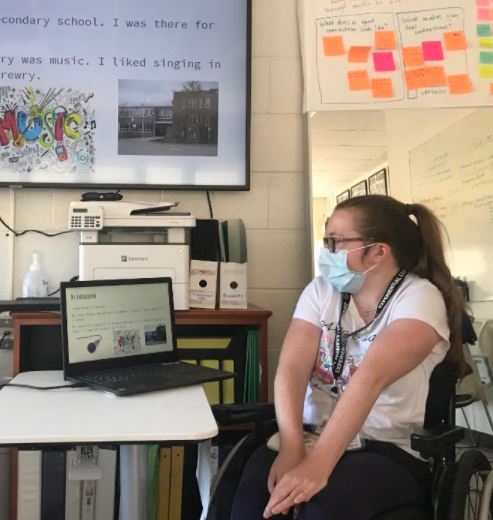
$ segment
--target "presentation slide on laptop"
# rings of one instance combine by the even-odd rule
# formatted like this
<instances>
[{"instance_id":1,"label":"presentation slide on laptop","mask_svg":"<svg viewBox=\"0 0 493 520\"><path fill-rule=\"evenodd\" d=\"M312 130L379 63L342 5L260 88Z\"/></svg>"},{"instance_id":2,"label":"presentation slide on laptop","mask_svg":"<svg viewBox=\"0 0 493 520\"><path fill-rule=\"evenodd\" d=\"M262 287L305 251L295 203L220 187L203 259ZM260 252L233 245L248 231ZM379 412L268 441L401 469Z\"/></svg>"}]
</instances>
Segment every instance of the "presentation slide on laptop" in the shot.
<instances>
[{"instance_id":1,"label":"presentation slide on laptop","mask_svg":"<svg viewBox=\"0 0 493 520\"><path fill-rule=\"evenodd\" d=\"M170 310L168 300L167 286L158 284L88 287L67 288L66 293L67 319L67 333L69 362L74 363L168 351L173 348Z\"/></svg>"}]
</instances>

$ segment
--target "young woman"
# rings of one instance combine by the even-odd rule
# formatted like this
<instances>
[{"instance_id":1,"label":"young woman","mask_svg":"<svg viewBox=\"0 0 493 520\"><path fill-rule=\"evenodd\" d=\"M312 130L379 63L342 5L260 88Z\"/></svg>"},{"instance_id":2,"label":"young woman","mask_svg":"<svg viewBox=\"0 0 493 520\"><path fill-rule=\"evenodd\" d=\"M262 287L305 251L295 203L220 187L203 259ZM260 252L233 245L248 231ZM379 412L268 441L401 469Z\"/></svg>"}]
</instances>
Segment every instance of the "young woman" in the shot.
<instances>
[{"instance_id":1,"label":"young woman","mask_svg":"<svg viewBox=\"0 0 493 520\"><path fill-rule=\"evenodd\" d=\"M275 517L296 510L298 520L367 520L379 518L405 520L404 509L410 507L409 519L416 519L416 507L422 511L418 518L430 518L429 465L410 449L410 433L422 428L430 376L435 366L446 357L457 363L459 371L463 368L461 329L462 302L444 258L439 222L427 208L418 204L404 204L388 196L371 195L347 200L338 205L326 224L325 248L321 251L319 262L320 274L303 291L284 341L275 380L275 401L279 435L279 452L263 446L253 454L246 467L233 504L232 520L252 520ZM318 434L312 448L305 448L303 431L308 427Z\"/></svg>"}]
</instances>

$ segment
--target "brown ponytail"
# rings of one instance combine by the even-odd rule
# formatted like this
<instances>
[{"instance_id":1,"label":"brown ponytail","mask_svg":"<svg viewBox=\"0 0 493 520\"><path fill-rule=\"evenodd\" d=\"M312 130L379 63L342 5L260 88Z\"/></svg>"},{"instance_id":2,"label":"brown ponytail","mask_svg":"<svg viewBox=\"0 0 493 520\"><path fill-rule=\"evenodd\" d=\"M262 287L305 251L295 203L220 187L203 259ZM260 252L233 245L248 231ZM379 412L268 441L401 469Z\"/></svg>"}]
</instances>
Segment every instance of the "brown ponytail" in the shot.
<instances>
[{"instance_id":1,"label":"brown ponytail","mask_svg":"<svg viewBox=\"0 0 493 520\"><path fill-rule=\"evenodd\" d=\"M445 261L442 233L446 235L445 228L433 213L422 204L404 204L391 197L382 195L369 195L349 199L338 204L335 209L353 209L357 211L356 226L361 235L386 243L390 246L399 268L404 268L420 277L427 279L439 289L446 303L448 322L450 330L450 348L446 358L455 363L461 377L466 373L466 364L464 358L462 339L462 317L464 310L464 302ZM409 216L414 215L416 222Z\"/></svg>"}]
</instances>

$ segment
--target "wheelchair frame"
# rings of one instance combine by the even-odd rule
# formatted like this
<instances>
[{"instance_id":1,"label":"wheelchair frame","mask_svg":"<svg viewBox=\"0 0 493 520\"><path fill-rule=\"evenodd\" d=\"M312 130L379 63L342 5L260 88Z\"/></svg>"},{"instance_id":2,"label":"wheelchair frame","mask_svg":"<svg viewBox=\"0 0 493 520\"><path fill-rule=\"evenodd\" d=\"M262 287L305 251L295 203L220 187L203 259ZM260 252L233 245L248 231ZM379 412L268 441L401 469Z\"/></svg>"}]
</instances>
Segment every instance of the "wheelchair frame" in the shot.
<instances>
[{"instance_id":1,"label":"wheelchair frame","mask_svg":"<svg viewBox=\"0 0 493 520\"><path fill-rule=\"evenodd\" d=\"M411 447L432 464L433 471L432 486L432 500L433 520L493 520L493 507L491 499L493 487L493 473L489 462L481 451L474 449L467 449L457 461L455 455L456 444L464 437L464 429L455 425L455 408L454 403L457 374L453 365L444 360L435 369L430 379L430 385L425 414L424 429L411 435ZM211 489L211 500L206 520L229 520L234 494L240 478L242 469L250 454L266 440L276 429L274 405L270 402L250 405L216 405L212 407L217 421L221 426L244 424L250 430L231 450L221 466ZM475 492L470 486L473 477L480 486L479 496L475 498L475 503L471 504L471 493ZM468 516L468 510L471 505L476 506L473 516Z\"/></svg>"}]
</instances>

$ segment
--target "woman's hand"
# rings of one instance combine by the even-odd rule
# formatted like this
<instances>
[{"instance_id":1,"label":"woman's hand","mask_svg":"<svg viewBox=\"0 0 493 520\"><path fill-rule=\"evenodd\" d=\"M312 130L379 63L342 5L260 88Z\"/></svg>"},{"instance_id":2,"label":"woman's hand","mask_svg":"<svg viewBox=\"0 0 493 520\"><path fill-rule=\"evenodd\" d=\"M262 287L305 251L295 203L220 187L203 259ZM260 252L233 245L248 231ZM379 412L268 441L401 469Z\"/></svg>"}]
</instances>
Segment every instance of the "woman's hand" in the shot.
<instances>
[{"instance_id":1,"label":"woman's hand","mask_svg":"<svg viewBox=\"0 0 493 520\"><path fill-rule=\"evenodd\" d=\"M284 473L278 481L271 493L271 497L264 511L264 518L269 518L273 515L281 513L286 514L289 509L293 506L309 500L317 493L326 486L330 473L330 471L320 463L320 459L313 455L313 450L301 460L296 466Z\"/></svg>"},{"instance_id":2,"label":"woman's hand","mask_svg":"<svg viewBox=\"0 0 493 520\"><path fill-rule=\"evenodd\" d=\"M298 449L285 449L280 451L273 463L270 470L267 482L269 493L272 493L275 487L287 471L292 469L302 460L305 455L304 446Z\"/></svg>"},{"instance_id":3,"label":"woman's hand","mask_svg":"<svg viewBox=\"0 0 493 520\"><path fill-rule=\"evenodd\" d=\"M299 448L293 448L281 450L271 466L267 482L268 489L271 494L277 484L282 478L286 472L293 468L302 460L305 455L304 445ZM281 511L281 514L287 514L290 508L286 508Z\"/></svg>"}]
</instances>

